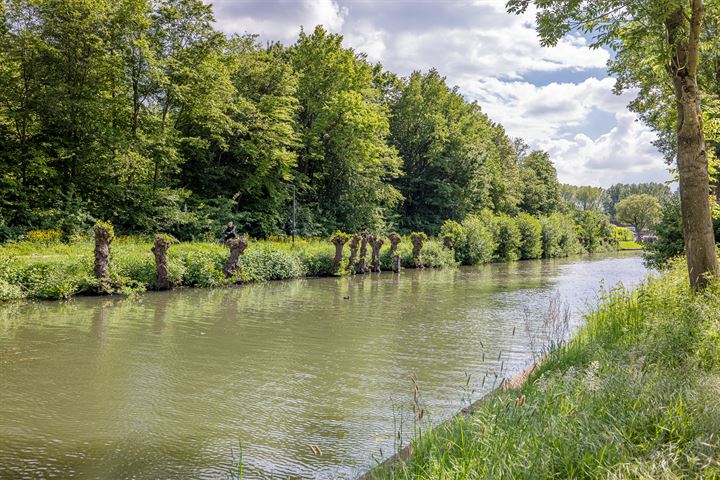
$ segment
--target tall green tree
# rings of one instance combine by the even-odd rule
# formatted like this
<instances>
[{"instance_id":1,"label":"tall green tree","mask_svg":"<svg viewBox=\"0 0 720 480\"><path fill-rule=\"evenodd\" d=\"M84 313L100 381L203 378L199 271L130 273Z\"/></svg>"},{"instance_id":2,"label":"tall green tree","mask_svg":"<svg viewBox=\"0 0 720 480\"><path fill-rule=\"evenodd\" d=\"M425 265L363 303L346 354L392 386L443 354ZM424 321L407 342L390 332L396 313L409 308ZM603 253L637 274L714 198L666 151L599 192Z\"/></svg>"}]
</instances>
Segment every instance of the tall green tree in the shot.
<instances>
[{"instance_id":1,"label":"tall green tree","mask_svg":"<svg viewBox=\"0 0 720 480\"><path fill-rule=\"evenodd\" d=\"M323 219L326 232L336 229L382 228L402 196L389 182L400 175L400 160L395 149L386 145L389 132L388 112L381 100L380 91L376 88L373 68L362 55L342 46L342 36L331 34L319 26L310 34L301 31L299 40L290 50L293 67L298 74L298 98L300 105L298 118L301 146L299 150L296 181L303 203L310 206L316 219Z\"/></svg>"},{"instance_id":2,"label":"tall green tree","mask_svg":"<svg viewBox=\"0 0 720 480\"><path fill-rule=\"evenodd\" d=\"M541 151L534 151L522 159L521 173L522 179L522 191L523 197L520 208L524 211L534 215L548 215L559 208L560 202L560 185L557 178L557 172L548 154Z\"/></svg>"},{"instance_id":3,"label":"tall green tree","mask_svg":"<svg viewBox=\"0 0 720 480\"><path fill-rule=\"evenodd\" d=\"M489 208L498 212L515 213L520 200L518 155L511 141L500 126L492 123L477 104L466 102L457 90L448 87L443 77L434 69L424 74L416 71L408 78L392 106L391 141L401 155L405 175L397 180L397 186L405 198L401 208L401 225L406 229L437 231L444 220L449 218L461 220L468 214Z\"/></svg>"},{"instance_id":4,"label":"tall green tree","mask_svg":"<svg viewBox=\"0 0 720 480\"><path fill-rule=\"evenodd\" d=\"M677 114L675 121L679 181L689 279L693 288L703 288L710 277L718 277L719 270L710 208L708 162L703 125L698 77L700 62L700 47L704 21L705 6L703 0L657 0L638 2L627 0L509 0L507 5L510 12L523 13L532 5L537 9L537 29L543 45L554 45L574 28L593 36L593 47L609 46L618 53L610 69L619 76L618 91L633 86L652 88L659 85L671 86Z\"/></svg>"}]
</instances>

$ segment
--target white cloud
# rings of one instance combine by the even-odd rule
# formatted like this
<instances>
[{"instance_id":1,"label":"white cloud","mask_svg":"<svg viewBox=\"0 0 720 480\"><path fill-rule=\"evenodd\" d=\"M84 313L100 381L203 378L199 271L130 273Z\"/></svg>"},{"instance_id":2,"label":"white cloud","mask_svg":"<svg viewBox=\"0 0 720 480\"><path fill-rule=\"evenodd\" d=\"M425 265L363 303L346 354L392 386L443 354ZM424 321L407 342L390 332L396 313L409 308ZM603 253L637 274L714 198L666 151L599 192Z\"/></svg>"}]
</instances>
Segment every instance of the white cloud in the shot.
<instances>
[{"instance_id":1,"label":"white cloud","mask_svg":"<svg viewBox=\"0 0 720 480\"><path fill-rule=\"evenodd\" d=\"M627 112L616 114L616 125L608 132L594 139L584 134L577 134L570 138L552 138L539 142L539 146L550 153L556 164L560 180L566 183L605 186L620 182L626 183L656 181L663 182L671 179L664 162L652 145L656 137L654 133L637 121L634 114Z\"/></svg>"},{"instance_id":2,"label":"white cloud","mask_svg":"<svg viewBox=\"0 0 720 480\"><path fill-rule=\"evenodd\" d=\"M315 26L320 24L330 31L337 33L341 32L347 13L347 8L341 6L333 0L277 0L273 1L257 0L209 0L208 3L213 3L216 20L221 29L228 33L249 33L261 35L262 39L290 43L295 41L302 27L311 31Z\"/></svg>"}]
</instances>

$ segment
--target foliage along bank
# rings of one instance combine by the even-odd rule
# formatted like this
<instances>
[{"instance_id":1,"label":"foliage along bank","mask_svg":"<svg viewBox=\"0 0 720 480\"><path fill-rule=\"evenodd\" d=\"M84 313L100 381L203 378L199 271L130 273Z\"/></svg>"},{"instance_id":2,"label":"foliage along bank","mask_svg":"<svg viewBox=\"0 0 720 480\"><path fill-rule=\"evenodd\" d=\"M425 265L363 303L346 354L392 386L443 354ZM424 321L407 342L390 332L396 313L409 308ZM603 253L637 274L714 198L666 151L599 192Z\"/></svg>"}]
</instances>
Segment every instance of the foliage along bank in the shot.
<instances>
[{"instance_id":1,"label":"foliage along bank","mask_svg":"<svg viewBox=\"0 0 720 480\"><path fill-rule=\"evenodd\" d=\"M354 273L360 260L367 266L372 265L372 249L368 248L363 252L358 243L351 262L352 242L345 241L341 246L341 258L337 263L334 242L324 239L297 239L296 244L280 240L251 240L237 260L237 269L229 276L224 273L229 254L228 248L222 244L207 242L181 242L170 245L174 240L164 236L156 237L155 243L142 237L120 237L112 240L107 277L101 283L94 273L93 241L80 237L68 243L60 242L61 231L32 231L25 241L8 243L0 247L0 300L23 298L57 299L102 291L126 293L148 289L158 289L158 265L163 264L167 271L162 275L171 286L208 287L238 283ZM622 233L610 228L606 235L588 242L585 231L573 222L572 217L558 213L538 218L524 213L514 217L486 212L484 215L470 215L461 222L447 221L443 224L440 237L422 238L419 256L415 252L411 236L399 237L396 253L392 249L392 240L381 234L374 235L382 241L378 249L379 270L393 271L395 254L403 268L435 268L527 259L564 257L584 252L616 250ZM158 247L165 249L166 261L157 252Z\"/></svg>"},{"instance_id":2,"label":"foliage along bank","mask_svg":"<svg viewBox=\"0 0 720 480\"><path fill-rule=\"evenodd\" d=\"M415 72L404 79L367 60L365 54L343 46L343 38L320 27L301 33L293 45L263 45L253 36L229 36L216 29L211 5L199 0L10 0L0 4L0 242L16 238L30 230L61 229L66 238L89 229L98 218L110 221L120 232L148 234L163 230L182 240L209 240L231 218L242 231L258 238L290 232L293 194L296 198L299 235L325 237L335 231L422 231L436 236L445 218L461 220L486 208L496 214L549 215L559 210L559 187L555 170L546 152L532 151L520 140L511 138L474 103L470 103L436 71Z\"/></svg>"}]
</instances>

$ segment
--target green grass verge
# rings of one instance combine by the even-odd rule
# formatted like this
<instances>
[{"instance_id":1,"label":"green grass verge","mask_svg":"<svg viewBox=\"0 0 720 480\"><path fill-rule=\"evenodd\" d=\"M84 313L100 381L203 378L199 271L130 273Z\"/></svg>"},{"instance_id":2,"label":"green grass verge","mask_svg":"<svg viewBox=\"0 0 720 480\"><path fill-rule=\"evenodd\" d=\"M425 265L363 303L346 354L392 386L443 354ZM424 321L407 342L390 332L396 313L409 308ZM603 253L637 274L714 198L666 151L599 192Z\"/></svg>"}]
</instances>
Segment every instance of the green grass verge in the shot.
<instances>
[{"instance_id":1,"label":"green grass verge","mask_svg":"<svg viewBox=\"0 0 720 480\"><path fill-rule=\"evenodd\" d=\"M619 249L622 250L638 250L643 248L643 245L634 241L619 241Z\"/></svg>"},{"instance_id":2,"label":"green grass verge","mask_svg":"<svg viewBox=\"0 0 720 480\"><path fill-rule=\"evenodd\" d=\"M173 245L168 252L170 263L170 280L174 286L207 287L238 283L333 275L334 246L327 240L299 240L295 243L276 241L252 241L240 260L240 268L236 277L227 280L221 272L230 251L219 243L190 242ZM63 299L74 295L93 292L97 289L97 283L93 277L93 242L87 240L69 243L53 242L47 243L24 241L0 246L0 301L24 298L49 299ZM142 238L122 237L113 241L111 248L111 283L116 292L130 293L154 288L157 281L154 257L150 250L152 243ZM456 265L452 251L443 248L437 239L429 239L423 246L422 257L424 265L430 269ZM398 248L403 266L414 266L410 241L405 238ZM386 271L392 269L392 260L388 244L381 249L381 264ZM345 245L345 257L349 256L349 246Z\"/></svg>"},{"instance_id":3,"label":"green grass verge","mask_svg":"<svg viewBox=\"0 0 720 480\"><path fill-rule=\"evenodd\" d=\"M720 284L697 296L688 289L683 265L677 265L672 271L657 279L652 279L632 293L621 288L605 293L596 312L587 315L587 324L571 342L551 352L520 390L497 394L481 405L475 414L460 417L429 432L414 442L414 459L393 469L373 471L373 479L428 479L505 478L509 479L624 478L651 479L720 478Z\"/></svg>"}]
</instances>

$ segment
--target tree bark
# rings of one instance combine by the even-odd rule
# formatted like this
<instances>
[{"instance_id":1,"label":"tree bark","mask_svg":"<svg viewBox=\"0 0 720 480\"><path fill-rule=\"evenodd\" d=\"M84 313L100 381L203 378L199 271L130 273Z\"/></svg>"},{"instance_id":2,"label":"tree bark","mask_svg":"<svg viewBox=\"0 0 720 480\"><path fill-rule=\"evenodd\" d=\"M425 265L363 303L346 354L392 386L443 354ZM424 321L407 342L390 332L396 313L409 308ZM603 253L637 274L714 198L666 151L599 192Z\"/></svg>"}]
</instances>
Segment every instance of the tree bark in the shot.
<instances>
[{"instance_id":1,"label":"tree bark","mask_svg":"<svg viewBox=\"0 0 720 480\"><path fill-rule=\"evenodd\" d=\"M350 241L350 254L348 263L348 267L352 273L355 273L355 266L357 259L357 253L361 238L361 235L356 233L352 237Z\"/></svg>"},{"instance_id":2,"label":"tree bark","mask_svg":"<svg viewBox=\"0 0 720 480\"><path fill-rule=\"evenodd\" d=\"M93 227L95 238L94 261L94 270L95 278L100 281L101 287L105 287L110 278L109 271L110 247L113 237L113 232L110 226L102 223L98 223Z\"/></svg>"},{"instance_id":3,"label":"tree bark","mask_svg":"<svg viewBox=\"0 0 720 480\"><path fill-rule=\"evenodd\" d=\"M156 288L159 290L167 290L171 287L169 279L169 261L167 253L168 250L172 244L172 240L168 237L163 235L157 235L154 240L154 245L151 250L155 257L157 274Z\"/></svg>"},{"instance_id":4,"label":"tree bark","mask_svg":"<svg viewBox=\"0 0 720 480\"><path fill-rule=\"evenodd\" d=\"M335 235L331 240L335 247L335 256L333 260L332 271L337 274L341 264L344 245L348 242L349 238L346 236L339 235Z\"/></svg>"},{"instance_id":5,"label":"tree bark","mask_svg":"<svg viewBox=\"0 0 720 480\"><path fill-rule=\"evenodd\" d=\"M703 288L707 285L710 278L718 276L718 264L710 206L708 166L697 77L700 35L703 12L703 0L691 0L692 10L688 35L684 36L685 18L683 9L679 8L667 19L668 41L673 55L668 71L672 77L678 112L677 125L679 186L685 246L690 284L696 290Z\"/></svg>"},{"instance_id":6,"label":"tree bark","mask_svg":"<svg viewBox=\"0 0 720 480\"><path fill-rule=\"evenodd\" d=\"M401 236L394 232L388 235L388 239L390 240L391 244L391 251L393 258L393 270L395 273L399 273L401 266L400 256L397 251L398 245L401 241Z\"/></svg>"},{"instance_id":7,"label":"tree bark","mask_svg":"<svg viewBox=\"0 0 720 480\"><path fill-rule=\"evenodd\" d=\"M366 265L367 247L370 235L369 232L365 231L360 233L361 239L362 237L359 256L355 269L356 273L360 273L364 274L369 272L369 269Z\"/></svg>"},{"instance_id":8,"label":"tree bark","mask_svg":"<svg viewBox=\"0 0 720 480\"><path fill-rule=\"evenodd\" d=\"M372 247L371 258L371 271L376 272L381 272L380 255L380 250L385 241L381 237L376 235L372 235L370 239L371 249Z\"/></svg>"},{"instance_id":9,"label":"tree bark","mask_svg":"<svg viewBox=\"0 0 720 480\"><path fill-rule=\"evenodd\" d=\"M411 236L411 241L413 245L413 251L412 253L413 257L413 261L416 268L423 268L424 266L423 261L421 256L421 252L424 240L424 234L414 233Z\"/></svg>"},{"instance_id":10,"label":"tree bark","mask_svg":"<svg viewBox=\"0 0 720 480\"><path fill-rule=\"evenodd\" d=\"M230 250L230 254L223 268L223 272L226 278L232 277L236 272L238 268L239 257L241 256L248 245L247 240L243 237L228 240L227 245Z\"/></svg>"}]
</instances>

